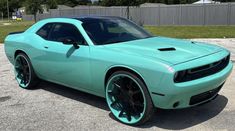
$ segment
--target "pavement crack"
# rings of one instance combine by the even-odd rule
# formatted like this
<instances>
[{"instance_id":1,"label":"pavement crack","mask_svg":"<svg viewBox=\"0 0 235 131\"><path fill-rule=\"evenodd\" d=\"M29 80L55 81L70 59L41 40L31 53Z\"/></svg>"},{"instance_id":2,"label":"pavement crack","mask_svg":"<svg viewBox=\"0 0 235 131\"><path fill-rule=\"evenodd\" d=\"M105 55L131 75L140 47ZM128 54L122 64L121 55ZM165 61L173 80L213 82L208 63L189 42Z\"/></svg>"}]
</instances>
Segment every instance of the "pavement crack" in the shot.
<instances>
[{"instance_id":1,"label":"pavement crack","mask_svg":"<svg viewBox=\"0 0 235 131\"><path fill-rule=\"evenodd\" d=\"M0 97L0 102L3 102L8 100L11 99L11 96L3 96L5 97Z\"/></svg>"},{"instance_id":2,"label":"pavement crack","mask_svg":"<svg viewBox=\"0 0 235 131\"><path fill-rule=\"evenodd\" d=\"M6 72L11 71L9 69L7 70L3 70L0 72Z\"/></svg>"}]
</instances>

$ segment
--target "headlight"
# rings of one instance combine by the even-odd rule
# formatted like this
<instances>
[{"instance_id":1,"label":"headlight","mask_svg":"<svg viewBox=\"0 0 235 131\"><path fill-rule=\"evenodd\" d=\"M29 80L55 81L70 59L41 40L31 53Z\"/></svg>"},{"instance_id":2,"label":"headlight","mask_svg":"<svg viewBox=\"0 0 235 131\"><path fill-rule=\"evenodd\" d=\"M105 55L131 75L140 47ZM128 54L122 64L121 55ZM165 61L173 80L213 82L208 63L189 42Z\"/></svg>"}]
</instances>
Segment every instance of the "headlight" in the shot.
<instances>
[{"instance_id":1,"label":"headlight","mask_svg":"<svg viewBox=\"0 0 235 131\"><path fill-rule=\"evenodd\" d=\"M176 82L176 83L181 81L181 79L185 77L186 73L186 70L182 70L184 71L179 71L175 73L174 78L174 82Z\"/></svg>"}]
</instances>

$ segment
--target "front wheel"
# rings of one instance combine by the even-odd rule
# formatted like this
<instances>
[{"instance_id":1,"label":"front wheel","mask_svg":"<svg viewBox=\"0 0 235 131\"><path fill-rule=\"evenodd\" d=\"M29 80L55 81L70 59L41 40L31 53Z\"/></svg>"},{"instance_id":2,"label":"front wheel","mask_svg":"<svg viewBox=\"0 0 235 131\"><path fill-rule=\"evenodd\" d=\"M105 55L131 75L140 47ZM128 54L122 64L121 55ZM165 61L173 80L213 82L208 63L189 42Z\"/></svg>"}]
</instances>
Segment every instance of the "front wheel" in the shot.
<instances>
[{"instance_id":1,"label":"front wheel","mask_svg":"<svg viewBox=\"0 0 235 131\"><path fill-rule=\"evenodd\" d=\"M14 66L14 70L16 79L20 87L27 89L29 89L36 86L38 84L39 80L35 73L33 69L29 58L23 53L21 53L17 55L15 59Z\"/></svg>"},{"instance_id":2,"label":"front wheel","mask_svg":"<svg viewBox=\"0 0 235 131\"><path fill-rule=\"evenodd\" d=\"M152 114L153 116L154 108L151 99L146 86L145 85L142 80L141 80L135 75L131 73L124 71L120 71L113 73L109 78L106 87L106 100L110 109L112 113L115 117L117 119L121 122L130 125L138 125L142 124L151 118Z\"/></svg>"}]
</instances>

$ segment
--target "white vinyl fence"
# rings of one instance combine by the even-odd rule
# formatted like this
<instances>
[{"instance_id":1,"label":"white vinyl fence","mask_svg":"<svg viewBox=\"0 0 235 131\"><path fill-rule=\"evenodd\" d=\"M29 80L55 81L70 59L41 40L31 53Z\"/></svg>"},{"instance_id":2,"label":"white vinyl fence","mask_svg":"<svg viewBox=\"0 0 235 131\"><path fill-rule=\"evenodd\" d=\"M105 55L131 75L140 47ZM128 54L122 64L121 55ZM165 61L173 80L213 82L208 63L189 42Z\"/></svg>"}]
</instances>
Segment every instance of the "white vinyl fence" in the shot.
<instances>
[{"instance_id":1,"label":"white vinyl fence","mask_svg":"<svg viewBox=\"0 0 235 131\"><path fill-rule=\"evenodd\" d=\"M223 4L199 4L177 5L160 5L156 7L130 7L130 19L141 25L235 25L235 3L225 3ZM96 7L89 6L85 7L60 10L56 9L49 10L49 13L43 14L38 14L37 19L39 20L47 18L62 17L71 17L88 16L92 15L111 16L116 16L127 17L126 7ZM26 15L22 17L25 20L33 20L33 15Z\"/></svg>"}]
</instances>

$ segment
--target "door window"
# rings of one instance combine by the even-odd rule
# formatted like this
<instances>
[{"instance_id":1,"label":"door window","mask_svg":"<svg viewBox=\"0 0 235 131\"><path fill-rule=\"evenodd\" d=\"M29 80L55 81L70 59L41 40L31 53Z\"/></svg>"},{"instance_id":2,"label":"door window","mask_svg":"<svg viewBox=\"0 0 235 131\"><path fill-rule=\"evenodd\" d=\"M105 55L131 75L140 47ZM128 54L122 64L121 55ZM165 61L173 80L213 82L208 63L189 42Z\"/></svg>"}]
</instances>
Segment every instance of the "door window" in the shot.
<instances>
[{"instance_id":1,"label":"door window","mask_svg":"<svg viewBox=\"0 0 235 131\"><path fill-rule=\"evenodd\" d=\"M44 39L46 39L47 40L51 29L53 25L52 23L47 23L49 24L46 24L37 31L36 34L43 38Z\"/></svg>"},{"instance_id":2,"label":"door window","mask_svg":"<svg viewBox=\"0 0 235 131\"><path fill-rule=\"evenodd\" d=\"M49 39L49 40L58 42L62 42L66 39L69 39L83 45L84 43L85 45L85 41L83 37L76 27L74 25L66 23L55 23L50 34Z\"/></svg>"}]
</instances>

